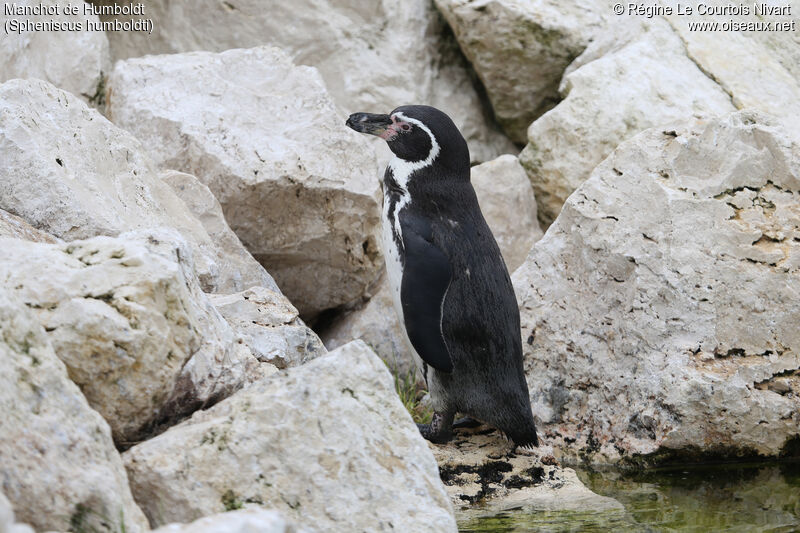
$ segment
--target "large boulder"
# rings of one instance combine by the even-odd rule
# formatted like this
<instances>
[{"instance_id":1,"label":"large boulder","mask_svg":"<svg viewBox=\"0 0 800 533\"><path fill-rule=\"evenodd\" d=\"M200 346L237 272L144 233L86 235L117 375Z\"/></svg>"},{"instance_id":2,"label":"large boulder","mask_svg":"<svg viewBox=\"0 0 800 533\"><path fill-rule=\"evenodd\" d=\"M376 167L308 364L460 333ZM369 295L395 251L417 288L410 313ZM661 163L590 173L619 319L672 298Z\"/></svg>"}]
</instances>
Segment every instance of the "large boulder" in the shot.
<instances>
[{"instance_id":1,"label":"large boulder","mask_svg":"<svg viewBox=\"0 0 800 533\"><path fill-rule=\"evenodd\" d=\"M334 101L347 112L366 111L386 113L402 104L426 103L440 107L451 115L468 140L473 161L485 161L504 153L516 152L513 145L496 127L492 118L484 109L467 64L431 0L379 0L372 2L357 0L339 0L332 2L305 0L290 4L276 1L238 0L229 3L185 0L154 0L147 2L146 17L155 20L152 34L132 32L109 32L113 59L127 59L152 54L172 54L193 51L221 52L231 49L271 45L286 51L296 64L317 67ZM96 4L115 4L110 0L96 0ZM108 15L108 19L125 17Z\"/></svg>"},{"instance_id":2,"label":"large boulder","mask_svg":"<svg viewBox=\"0 0 800 533\"><path fill-rule=\"evenodd\" d=\"M623 23L612 25L607 36L592 43L563 78L560 88L564 100L533 123L528 130L528 144L520 155L520 161L526 169L536 193L539 219L545 227L557 217L566 198L588 177L592 170L621 142L650 127L699 114L722 114L735 110L728 94L687 56L682 42L665 20L655 18L645 22Z\"/></svg>"},{"instance_id":3,"label":"large boulder","mask_svg":"<svg viewBox=\"0 0 800 533\"><path fill-rule=\"evenodd\" d=\"M392 379L382 362L361 342L354 342L314 361L263 380L157 436L128 450L123 456L134 493L154 526L173 521L187 521L229 509L257 506L278 510L299 524L323 531L357 531L382 529L402 531L456 531L455 520L430 450L394 391Z\"/></svg>"},{"instance_id":4,"label":"large boulder","mask_svg":"<svg viewBox=\"0 0 800 533\"><path fill-rule=\"evenodd\" d=\"M56 245L35 243L13 239L2 239L3 254L0 258L0 273L7 287L32 309L45 330L59 358L66 364L72 380L81 387L90 404L108 420L116 440L122 443L137 439L158 421L186 414L190 407L230 393L247 380L243 376L257 371L259 364L245 347L236 342L236 335L203 294L192 271L191 251L176 232L142 232L117 238L101 237ZM203 370L191 373L199 365Z\"/></svg>"},{"instance_id":5,"label":"large boulder","mask_svg":"<svg viewBox=\"0 0 800 533\"><path fill-rule=\"evenodd\" d=\"M49 339L32 310L21 301L4 290L0 290L0 408L3 414L0 418L0 487L15 509L17 520L28 523L38 530L113 531L143 532L148 530L148 523L133 499L122 462L112 440L109 426L98 413L90 408L77 386L70 381L64 364L56 357ZM6 531L2 516L10 514L0 495L0 530ZM2 248L5 255L9 239L4 239Z\"/></svg>"},{"instance_id":6,"label":"large boulder","mask_svg":"<svg viewBox=\"0 0 800 533\"><path fill-rule=\"evenodd\" d=\"M79 8L79 15L64 14L65 3L52 0L24 0L4 3L4 9L0 16L0 22L6 33L0 41L0 83L15 78L39 78L80 97L91 105L102 106L104 97L104 76L110 71L111 63L108 39L103 31L89 30L88 24L97 25L100 21L96 15L84 12L87 4L79 0L70 4ZM24 13L31 10L39 14L32 15ZM47 29L53 26L61 29Z\"/></svg>"},{"instance_id":7,"label":"large boulder","mask_svg":"<svg viewBox=\"0 0 800 533\"><path fill-rule=\"evenodd\" d=\"M209 188L192 175L172 170L167 170L160 173L160 178L171 187L173 191L184 203L190 212L200 223L209 239L205 239L199 234L197 240L201 247L207 248L210 243L219 250L217 269L222 272L228 272L233 279L226 288L228 292L249 288L249 284L258 283L267 290L280 291L272 278L253 258L227 223L220 204ZM206 250L210 255L214 250Z\"/></svg>"},{"instance_id":8,"label":"large boulder","mask_svg":"<svg viewBox=\"0 0 800 533\"><path fill-rule=\"evenodd\" d=\"M536 200L528 178L515 156L504 155L494 160L471 168L471 180L477 194L481 210L497 241L510 273L522 264L533 244L543 236L537 219ZM410 343L394 309L391 291L385 277L362 306L337 318L322 330L321 335L326 346L331 349L341 346L355 339L362 339L381 357L394 372L404 376L415 372L416 364L413 357Z\"/></svg>"},{"instance_id":9,"label":"large boulder","mask_svg":"<svg viewBox=\"0 0 800 533\"><path fill-rule=\"evenodd\" d=\"M535 119L553 106L559 99L558 86L565 69L587 46L595 33L602 27L604 19L611 11L607 2L590 3L569 1L540 0L534 1L506 0L492 0L477 2L470 0L435 0L436 5L452 28L463 51L483 83L497 118L513 141L520 143L526 143L526 130Z\"/></svg>"},{"instance_id":10,"label":"large boulder","mask_svg":"<svg viewBox=\"0 0 800 533\"><path fill-rule=\"evenodd\" d=\"M35 227L67 241L102 235L114 236L136 228L167 226L177 228L193 248L195 269L204 289L210 292L236 292L254 285L275 286L268 273L239 246L238 250L216 244L203 226L168 185L162 182L154 165L139 141L130 134L115 126L76 97L40 80L13 80L0 85L0 142L0 208L20 217Z\"/></svg>"},{"instance_id":11,"label":"large boulder","mask_svg":"<svg viewBox=\"0 0 800 533\"><path fill-rule=\"evenodd\" d=\"M779 456L800 433L800 310L797 295L800 291L800 147L767 117L749 111L651 129L622 144L571 197L553 225L512 277L521 308L525 364L534 414L541 423L543 438L568 454L596 462L658 462L674 455Z\"/></svg>"},{"instance_id":12,"label":"large boulder","mask_svg":"<svg viewBox=\"0 0 800 533\"><path fill-rule=\"evenodd\" d=\"M377 245L377 226L379 218L377 168L366 139L344 126L344 117L337 112L316 69L294 66L286 54L275 48L262 47L245 50L232 50L218 54L202 52L140 58L118 62L109 81L110 93L109 112L112 119L148 144L159 166L190 172L208 186L221 203L228 222L253 255L270 270L280 287L304 316L312 317L323 310L356 301L376 278L382 262Z\"/></svg>"},{"instance_id":13,"label":"large boulder","mask_svg":"<svg viewBox=\"0 0 800 533\"><path fill-rule=\"evenodd\" d=\"M201 518L189 524L170 524L159 528L153 533L291 533L302 533L310 531L299 527L287 520L279 513L275 511L262 509L245 509L243 510L233 510Z\"/></svg>"}]
</instances>

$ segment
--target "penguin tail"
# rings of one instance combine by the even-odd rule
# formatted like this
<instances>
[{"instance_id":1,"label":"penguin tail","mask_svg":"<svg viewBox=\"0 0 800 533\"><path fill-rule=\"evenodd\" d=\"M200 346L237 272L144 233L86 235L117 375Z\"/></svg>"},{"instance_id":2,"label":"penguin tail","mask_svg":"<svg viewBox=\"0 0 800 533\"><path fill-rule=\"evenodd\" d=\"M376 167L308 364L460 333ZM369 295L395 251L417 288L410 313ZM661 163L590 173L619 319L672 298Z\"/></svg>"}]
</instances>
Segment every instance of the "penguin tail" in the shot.
<instances>
[{"instance_id":1,"label":"penguin tail","mask_svg":"<svg viewBox=\"0 0 800 533\"><path fill-rule=\"evenodd\" d=\"M524 448L533 448L539 446L539 439L535 427L532 427L531 430L523 432L513 432L508 435L516 446Z\"/></svg>"},{"instance_id":2,"label":"penguin tail","mask_svg":"<svg viewBox=\"0 0 800 533\"><path fill-rule=\"evenodd\" d=\"M526 448L539 447L539 441L535 424L531 416L529 420L525 420L522 424L515 424L514 428L506 432L508 436L516 446Z\"/></svg>"},{"instance_id":3,"label":"penguin tail","mask_svg":"<svg viewBox=\"0 0 800 533\"><path fill-rule=\"evenodd\" d=\"M536 426L530 405L526 397L520 401L521 405L516 409L512 411L512 415L506 419L505 427L508 428L507 434L517 447L539 447L539 441Z\"/></svg>"}]
</instances>

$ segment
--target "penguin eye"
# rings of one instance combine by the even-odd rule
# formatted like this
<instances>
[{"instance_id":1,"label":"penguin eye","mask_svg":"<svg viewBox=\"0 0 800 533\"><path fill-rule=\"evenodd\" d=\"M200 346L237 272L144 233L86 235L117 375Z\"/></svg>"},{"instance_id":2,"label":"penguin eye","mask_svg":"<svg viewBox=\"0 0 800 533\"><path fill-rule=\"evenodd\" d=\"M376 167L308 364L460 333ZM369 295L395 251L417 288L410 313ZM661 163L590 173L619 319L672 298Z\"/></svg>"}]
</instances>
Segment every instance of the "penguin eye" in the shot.
<instances>
[{"instance_id":1,"label":"penguin eye","mask_svg":"<svg viewBox=\"0 0 800 533\"><path fill-rule=\"evenodd\" d=\"M405 131L409 131L411 128L412 127L408 124L402 124L401 127L402 130Z\"/></svg>"}]
</instances>

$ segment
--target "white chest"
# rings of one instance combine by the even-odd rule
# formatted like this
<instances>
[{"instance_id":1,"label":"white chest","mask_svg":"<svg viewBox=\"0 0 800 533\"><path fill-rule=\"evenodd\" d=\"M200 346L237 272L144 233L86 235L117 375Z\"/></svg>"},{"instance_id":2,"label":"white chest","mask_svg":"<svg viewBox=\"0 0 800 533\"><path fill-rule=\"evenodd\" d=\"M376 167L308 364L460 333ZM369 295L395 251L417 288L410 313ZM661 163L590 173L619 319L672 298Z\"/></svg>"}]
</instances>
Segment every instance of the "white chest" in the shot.
<instances>
[{"instance_id":1,"label":"white chest","mask_svg":"<svg viewBox=\"0 0 800 533\"><path fill-rule=\"evenodd\" d=\"M421 372L424 364L422 359L413 347L407 336L405 328L405 321L401 299L401 290L403 274L403 268L401 258L401 251L394 237L394 231L396 224L399 230L399 225L393 213L389 213L390 198L384 197L382 224L382 241L388 281L394 307L405 337L405 346L411 354Z\"/></svg>"},{"instance_id":2,"label":"white chest","mask_svg":"<svg viewBox=\"0 0 800 533\"><path fill-rule=\"evenodd\" d=\"M394 306L401 323L404 324L404 318L400 296L402 280L402 265L399 247L394 237L396 228L399 232L399 224L394 213L390 213L390 200L388 196L384 197L382 224L382 240L388 281L391 291ZM395 204L395 210L400 206Z\"/></svg>"},{"instance_id":3,"label":"white chest","mask_svg":"<svg viewBox=\"0 0 800 533\"><path fill-rule=\"evenodd\" d=\"M390 189L389 184L385 184L382 217L382 238L388 279L390 284L394 306L403 325L404 317L401 300L401 289L403 274L401 256L403 244L402 228L400 222L401 213L411 204L412 199L408 189L411 178L416 171L428 166L438 153L438 145L430 133L433 147L427 159L422 161L411 162L395 157L389 162L388 168L394 188Z\"/></svg>"}]
</instances>

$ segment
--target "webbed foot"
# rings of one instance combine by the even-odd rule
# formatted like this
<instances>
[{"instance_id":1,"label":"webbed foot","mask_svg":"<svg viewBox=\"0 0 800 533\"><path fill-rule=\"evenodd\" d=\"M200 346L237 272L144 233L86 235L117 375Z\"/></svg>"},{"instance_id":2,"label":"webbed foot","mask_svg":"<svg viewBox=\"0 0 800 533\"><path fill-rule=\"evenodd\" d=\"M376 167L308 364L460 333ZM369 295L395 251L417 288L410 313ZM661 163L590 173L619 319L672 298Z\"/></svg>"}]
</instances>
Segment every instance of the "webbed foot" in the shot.
<instances>
[{"instance_id":1,"label":"webbed foot","mask_svg":"<svg viewBox=\"0 0 800 533\"><path fill-rule=\"evenodd\" d=\"M428 440L435 443L447 443L452 437L452 426L454 413L446 413L434 412L432 419L430 424L417 424L418 429L423 437Z\"/></svg>"},{"instance_id":2,"label":"webbed foot","mask_svg":"<svg viewBox=\"0 0 800 533\"><path fill-rule=\"evenodd\" d=\"M482 422L473 418L469 416L465 416L453 422L452 426L454 429L469 428L473 428L481 426Z\"/></svg>"}]
</instances>

